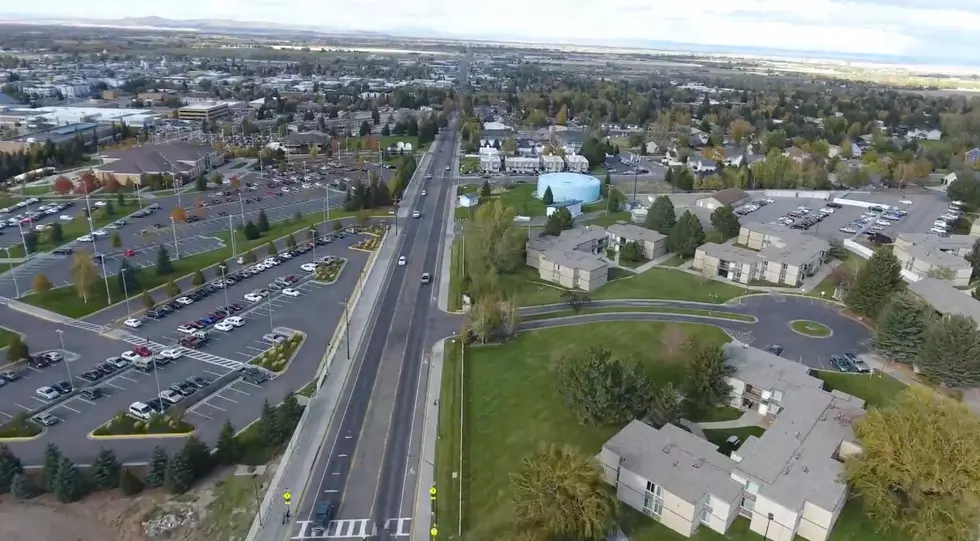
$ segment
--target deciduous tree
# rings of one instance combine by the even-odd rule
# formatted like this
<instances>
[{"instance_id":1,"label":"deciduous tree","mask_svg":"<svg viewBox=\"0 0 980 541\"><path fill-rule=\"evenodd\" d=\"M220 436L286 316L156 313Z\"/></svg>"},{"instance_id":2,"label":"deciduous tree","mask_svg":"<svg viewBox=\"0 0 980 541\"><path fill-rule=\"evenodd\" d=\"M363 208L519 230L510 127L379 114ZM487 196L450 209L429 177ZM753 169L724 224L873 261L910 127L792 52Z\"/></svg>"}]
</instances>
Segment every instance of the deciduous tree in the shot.
<instances>
[{"instance_id":1,"label":"deciduous tree","mask_svg":"<svg viewBox=\"0 0 980 541\"><path fill-rule=\"evenodd\" d=\"M563 356L555 364L557 390L565 405L573 411L581 423L598 425L621 424L642 416L649 404L652 393L652 386L646 374L635 360L628 358L614 358L610 351L600 346L592 346L582 355Z\"/></svg>"},{"instance_id":2,"label":"deciduous tree","mask_svg":"<svg viewBox=\"0 0 980 541\"><path fill-rule=\"evenodd\" d=\"M206 283L206 279L202 271L198 269L193 273L191 283L192 287L200 287Z\"/></svg>"},{"instance_id":3,"label":"deciduous tree","mask_svg":"<svg viewBox=\"0 0 980 541\"><path fill-rule=\"evenodd\" d=\"M66 195L70 193L74 189L74 185L68 177L60 176L55 179L53 186L53 189L57 194L62 195Z\"/></svg>"},{"instance_id":4,"label":"deciduous tree","mask_svg":"<svg viewBox=\"0 0 980 541\"><path fill-rule=\"evenodd\" d=\"M529 539L604 539L612 527L618 503L610 488L604 481L602 469L593 457L569 446L542 445L536 452L525 457L518 472L512 475L510 481L514 510L514 525L518 537Z\"/></svg>"},{"instance_id":5,"label":"deciduous tree","mask_svg":"<svg viewBox=\"0 0 980 541\"><path fill-rule=\"evenodd\" d=\"M980 519L980 420L962 404L924 387L914 386L905 391L888 407L873 408L857 421L855 429L863 451L847 458L844 478L860 497L869 515L881 529L918 541L964 541L976 539L976 527Z\"/></svg>"},{"instance_id":6,"label":"deciduous tree","mask_svg":"<svg viewBox=\"0 0 980 541\"><path fill-rule=\"evenodd\" d=\"M845 303L850 310L859 315L872 318L876 318L895 292L903 287L900 271L901 265L893 254L883 249L878 249L864 265L858 273L854 283L845 297Z\"/></svg>"},{"instance_id":7,"label":"deciduous tree","mask_svg":"<svg viewBox=\"0 0 980 541\"><path fill-rule=\"evenodd\" d=\"M181 293L181 289L173 280L169 280L165 286L165 290L168 298L173 298L179 296Z\"/></svg>"},{"instance_id":8,"label":"deciduous tree","mask_svg":"<svg viewBox=\"0 0 980 541\"><path fill-rule=\"evenodd\" d=\"M155 305L155 301L150 291L144 290L141 295L141 301L145 309L148 310L152 309Z\"/></svg>"},{"instance_id":9,"label":"deciduous tree","mask_svg":"<svg viewBox=\"0 0 980 541\"><path fill-rule=\"evenodd\" d=\"M32 285L32 289L36 294L42 295L51 289L52 289L53 285L49 279L43 274L38 273L34 278Z\"/></svg>"},{"instance_id":10,"label":"deciduous tree","mask_svg":"<svg viewBox=\"0 0 980 541\"><path fill-rule=\"evenodd\" d=\"M908 293L901 293L894 296L881 312L875 332L874 341L874 347L886 357L893 361L908 364L915 362L918 357L926 338L929 324L929 308L915 297Z\"/></svg>"},{"instance_id":11,"label":"deciduous tree","mask_svg":"<svg viewBox=\"0 0 980 541\"><path fill-rule=\"evenodd\" d=\"M6 359L10 362L16 362L27 358L29 354L28 347L20 334L15 334L7 348L6 355Z\"/></svg>"}]
</instances>

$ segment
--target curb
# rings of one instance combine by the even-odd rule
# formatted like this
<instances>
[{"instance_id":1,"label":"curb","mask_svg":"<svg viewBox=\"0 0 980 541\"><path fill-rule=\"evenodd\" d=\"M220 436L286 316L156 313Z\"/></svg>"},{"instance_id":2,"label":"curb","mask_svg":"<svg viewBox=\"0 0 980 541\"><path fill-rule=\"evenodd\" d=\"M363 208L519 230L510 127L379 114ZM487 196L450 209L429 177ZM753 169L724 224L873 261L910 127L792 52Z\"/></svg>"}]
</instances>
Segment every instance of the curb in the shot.
<instances>
[{"instance_id":1,"label":"curb","mask_svg":"<svg viewBox=\"0 0 980 541\"><path fill-rule=\"evenodd\" d=\"M130 439L135 440L164 439L186 438L192 435L196 432L196 428L190 431L181 433L153 434L110 435L95 435L94 430L86 435L86 438L93 441L106 440L126 440Z\"/></svg>"},{"instance_id":2,"label":"curb","mask_svg":"<svg viewBox=\"0 0 980 541\"><path fill-rule=\"evenodd\" d=\"M291 329L295 335L300 335L301 339L280 371L276 371L266 367L253 361L273 350L277 345L274 345L246 362L245 364L250 365L269 371L277 377L285 373L289 368L294 359L307 339L307 334L301 331ZM298 390L293 392L294 394L298 392Z\"/></svg>"},{"instance_id":3,"label":"curb","mask_svg":"<svg viewBox=\"0 0 980 541\"><path fill-rule=\"evenodd\" d=\"M47 427L43 427L40 432L36 435L32 436L28 436L10 437L0 438L0 443L15 443L33 441L41 438L45 435L47 431Z\"/></svg>"},{"instance_id":4,"label":"curb","mask_svg":"<svg viewBox=\"0 0 980 541\"><path fill-rule=\"evenodd\" d=\"M311 282L323 285L331 285L337 282L346 266L347 262L347 258L341 258L342 262L340 267L332 281L322 281L314 279L310 280Z\"/></svg>"}]
</instances>

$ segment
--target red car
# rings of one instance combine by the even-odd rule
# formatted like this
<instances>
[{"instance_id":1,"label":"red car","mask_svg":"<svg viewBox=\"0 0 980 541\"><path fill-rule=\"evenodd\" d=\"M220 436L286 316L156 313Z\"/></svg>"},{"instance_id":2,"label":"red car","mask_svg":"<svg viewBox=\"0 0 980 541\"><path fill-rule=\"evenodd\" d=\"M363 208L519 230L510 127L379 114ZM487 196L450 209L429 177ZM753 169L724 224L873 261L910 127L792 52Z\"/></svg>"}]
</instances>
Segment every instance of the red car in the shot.
<instances>
[{"instance_id":1,"label":"red car","mask_svg":"<svg viewBox=\"0 0 980 541\"><path fill-rule=\"evenodd\" d=\"M134 250L130 249L127 249L125 252L125 257L133 257L136 255Z\"/></svg>"},{"instance_id":2,"label":"red car","mask_svg":"<svg viewBox=\"0 0 980 541\"><path fill-rule=\"evenodd\" d=\"M152 356L152 351L148 347L144 346L138 346L134 347L132 351L142 357L148 357Z\"/></svg>"},{"instance_id":3,"label":"red car","mask_svg":"<svg viewBox=\"0 0 980 541\"><path fill-rule=\"evenodd\" d=\"M264 193L266 194L264 195L269 196L273 196L277 195L277 192L272 191L268 191Z\"/></svg>"}]
</instances>

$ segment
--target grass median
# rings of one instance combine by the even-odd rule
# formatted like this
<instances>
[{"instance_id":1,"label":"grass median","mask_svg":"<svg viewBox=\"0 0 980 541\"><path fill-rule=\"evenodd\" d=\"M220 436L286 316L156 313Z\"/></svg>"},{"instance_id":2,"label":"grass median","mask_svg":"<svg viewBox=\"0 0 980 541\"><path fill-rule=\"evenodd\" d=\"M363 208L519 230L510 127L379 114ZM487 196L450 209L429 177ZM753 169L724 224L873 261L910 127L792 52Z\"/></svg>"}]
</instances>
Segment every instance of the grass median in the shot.
<instances>
[{"instance_id":1,"label":"grass median","mask_svg":"<svg viewBox=\"0 0 980 541\"><path fill-rule=\"evenodd\" d=\"M154 415L148 420L140 420L133 417L124 412L120 413L92 432L92 436L163 435L188 434L194 431L194 426L181 419L180 415L172 414L160 414Z\"/></svg>"},{"instance_id":2,"label":"grass median","mask_svg":"<svg viewBox=\"0 0 980 541\"><path fill-rule=\"evenodd\" d=\"M41 294L32 294L22 298L23 302L74 318L81 318L124 300L127 292L123 290L115 274L110 274L107 293L105 281L97 281L85 298L79 294L74 285L53 289ZM158 274L155 267L146 267L136 271L141 291L127 291L135 312L143 308L138 298L142 290L152 290L160 287L172 280L176 282L198 270L203 270L225 261L232 257L229 234L226 232L218 235L226 245L225 247L172 261L173 271L164 275ZM274 222L266 233L257 239L247 240L241 232L236 232L238 254L263 246L274 240L293 234L298 242L308 239L305 235L300 235L322 221L319 215ZM359 212L332 212L331 221L346 219L358 216ZM161 292L154 292L155 302L161 302L166 296ZM376 209L382 216L386 215L386 209ZM111 273L117 269L106 269Z\"/></svg>"},{"instance_id":3,"label":"grass median","mask_svg":"<svg viewBox=\"0 0 980 541\"><path fill-rule=\"evenodd\" d=\"M677 308L661 307L597 307L595 308L582 308L577 311L570 309L563 309L550 312L530 315L522 317L523 321L545 320L589 314L620 313L648 313L682 315L708 317L753 323L757 320L751 316L728 312L722 312L710 310Z\"/></svg>"},{"instance_id":4,"label":"grass median","mask_svg":"<svg viewBox=\"0 0 980 541\"><path fill-rule=\"evenodd\" d=\"M463 361L462 341L455 339L450 339L445 342L445 351L442 368L439 416L435 463L435 484L437 488L436 517L442 534L449 540L459 539L460 507L463 473L461 461L462 426L461 419L463 400L463 383L462 379Z\"/></svg>"}]
</instances>

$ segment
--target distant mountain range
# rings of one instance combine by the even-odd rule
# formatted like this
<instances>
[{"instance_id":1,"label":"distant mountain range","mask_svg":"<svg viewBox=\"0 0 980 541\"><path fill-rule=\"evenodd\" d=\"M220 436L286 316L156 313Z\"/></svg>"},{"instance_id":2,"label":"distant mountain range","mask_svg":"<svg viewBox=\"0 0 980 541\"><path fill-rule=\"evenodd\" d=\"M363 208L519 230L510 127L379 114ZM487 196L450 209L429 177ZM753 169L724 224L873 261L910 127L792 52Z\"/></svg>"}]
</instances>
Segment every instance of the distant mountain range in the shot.
<instances>
[{"instance_id":1,"label":"distant mountain range","mask_svg":"<svg viewBox=\"0 0 980 541\"><path fill-rule=\"evenodd\" d=\"M210 32L216 31L238 33L296 32L319 33L329 33L341 31L335 28L297 25L287 25L269 22L243 21L228 19L197 19L179 20L153 16L110 19L66 18L62 19L13 14L0 14L0 24L17 24L104 27L158 29Z\"/></svg>"}]
</instances>

